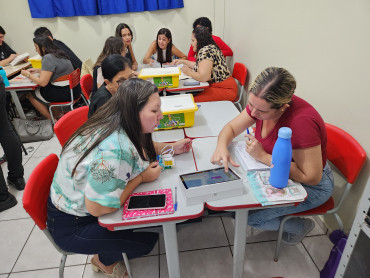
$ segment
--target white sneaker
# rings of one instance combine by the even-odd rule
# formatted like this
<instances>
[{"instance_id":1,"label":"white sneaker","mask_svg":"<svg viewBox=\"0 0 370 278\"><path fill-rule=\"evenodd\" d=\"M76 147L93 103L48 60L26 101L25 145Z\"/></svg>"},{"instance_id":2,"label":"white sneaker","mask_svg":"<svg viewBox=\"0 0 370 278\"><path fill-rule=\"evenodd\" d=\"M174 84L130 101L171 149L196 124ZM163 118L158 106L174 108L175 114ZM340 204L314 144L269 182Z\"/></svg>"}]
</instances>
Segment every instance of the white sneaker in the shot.
<instances>
[{"instance_id":1,"label":"white sneaker","mask_svg":"<svg viewBox=\"0 0 370 278\"><path fill-rule=\"evenodd\" d=\"M315 223L312 219L306 218L304 218L304 221L303 230L301 233L297 234L283 232L282 238L282 242L283 242L290 245L295 245L302 241L305 236L315 227Z\"/></svg>"}]
</instances>

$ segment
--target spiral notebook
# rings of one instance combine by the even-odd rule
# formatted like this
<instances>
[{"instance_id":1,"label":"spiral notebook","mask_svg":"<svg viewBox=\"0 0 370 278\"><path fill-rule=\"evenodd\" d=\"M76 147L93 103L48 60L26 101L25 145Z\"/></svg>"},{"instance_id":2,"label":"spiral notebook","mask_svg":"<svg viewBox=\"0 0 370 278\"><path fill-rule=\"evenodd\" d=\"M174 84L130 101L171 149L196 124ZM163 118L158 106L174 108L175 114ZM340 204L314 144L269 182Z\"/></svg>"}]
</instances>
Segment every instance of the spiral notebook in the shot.
<instances>
[{"instance_id":1,"label":"spiral notebook","mask_svg":"<svg viewBox=\"0 0 370 278\"><path fill-rule=\"evenodd\" d=\"M137 219L155 216L170 214L174 213L174 207L172 195L172 190L170 189L162 189L160 190L156 190L143 192L133 193L131 194L124 204L123 208L123 212L122 219L124 220L133 219ZM156 209L136 210L128 210L129 199L131 196L146 195L152 195L155 194L165 194L166 196L166 204L165 208L161 209Z\"/></svg>"}]
</instances>

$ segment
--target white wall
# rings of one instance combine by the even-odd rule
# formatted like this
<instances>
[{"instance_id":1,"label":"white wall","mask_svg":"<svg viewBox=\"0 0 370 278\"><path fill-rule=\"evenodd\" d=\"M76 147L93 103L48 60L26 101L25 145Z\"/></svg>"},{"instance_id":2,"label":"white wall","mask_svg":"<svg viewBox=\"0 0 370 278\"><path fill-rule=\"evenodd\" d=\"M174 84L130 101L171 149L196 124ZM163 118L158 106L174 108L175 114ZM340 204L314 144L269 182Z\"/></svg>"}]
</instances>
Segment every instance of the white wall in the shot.
<instances>
[{"instance_id":1,"label":"white wall","mask_svg":"<svg viewBox=\"0 0 370 278\"><path fill-rule=\"evenodd\" d=\"M326 122L334 124L345 130L358 140L368 154L370 154L370 91L367 83L370 78L370 2L366 0L347 1L343 0L257 0L239 0L229 1L225 0L225 25L224 38L234 51L234 61L243 62L248 68L251 81L267 66L278 66L287 68L295 77L297 81L297 87L296 94L311 103L319 112ZM359 200L370 173L370 166L368 162L340 212L347 230L351 227ZM330 217L326 219L332 229L338 228Z\"/></svg>"},{"instance_id":2,"label":"white wall","mask_svg":"<svg viewBox=\"0 0 370 278\"><path fill-rule=\"evenodd\" d=\"M114 33L116 25L121 22L125 22L134 28L134 51L138 62L142 59L151 41L155 39L157 31L162 27L168 27L172 32L175 44L184 52L188 52L193 20L200 16L208 16L214 24L214 34L222 37L232 48L234 52L233 61L242 62L248 67L250 80L254 79L258 73L268 66L279 66L287 68L297 79L297 95L302 97L315 106L326 122L334 124L347 131L360 142L368 154L370 153L370 126L368 122L370 115L370 94L367 82L370 78L370 2L366 0L313 0L309 1L303 0L184 0L185 9L101 16L43 19L31 19L27 0L7 1L7 9L0 9L0 24L7 31L6 40L18 53L27 52L35 53L32 41L34 30L40 26L46 26L51 29L54 36L69 45L82 60L90 57L95 61L103 46L105 39ZM351 226L356 211L357 203L369 176L370 166L368 162L340 213L347 229ZM333 229L337 228L330 219L326 219Z\"/></svg>"}]
</instances>

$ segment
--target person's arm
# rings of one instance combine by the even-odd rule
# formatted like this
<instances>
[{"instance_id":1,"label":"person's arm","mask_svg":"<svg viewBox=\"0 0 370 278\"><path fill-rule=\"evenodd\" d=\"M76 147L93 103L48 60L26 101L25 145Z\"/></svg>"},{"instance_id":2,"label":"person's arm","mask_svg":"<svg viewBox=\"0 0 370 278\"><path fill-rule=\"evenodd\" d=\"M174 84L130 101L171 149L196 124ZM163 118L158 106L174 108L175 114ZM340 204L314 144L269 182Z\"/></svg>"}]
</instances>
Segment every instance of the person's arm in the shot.
<instances>
[{"instance_id":1,"label":"person's arm","mask_svg":"<svg viewBox=\"0 0 370 278\"><path fill-rule=\"evenodd\" d=\"M242 133L242 132L255 123L255 120L249 116L245 109L240 113L240 114L224 126L219 135L218 138L216 149L213 154L211 160L213 164L223 165L226 171L228 171L228 163L234 166L238 167L239 165L234 162L231 158L227 147L235 137Z\"/></svg>"},{"instance_id":2,"label":"person's arm","mask_svg":"<svg viewBox=\"0 0 370 278\"><path fill-rule=\"evenodd\" d=\"M203 82L208 82L211 78L212 71L213 67L213 61L208 59L201 60L203 61L198 62L198 70L197 72L193 70L193 69L186 66L183 66L182 71L185 74L189 76L198 81Z\"/></svg>"},{"instance_id":3,"label":"person's arm","mask_svg":"<svg viewBox=\"0 0 370 278\"><path fill-rule=\"evenodd\" d=\"M104 78L102 74L102 68L100 67L98 67L97 72L97 80L96 78L97 84L97 88L100 88L101 86L104 82Z\"/></svg>"},{"instance_id":4,"label":"person's arm","mask_svg":"<svg viewBox=\"0 0 370 278\"><path fill-rule=\"evenodd\" d=\"M175 59L173 62L174 65L177 65L182 64L190 68L194 68L196 64L197 63L192 61L180 59Z\"/></svg>"},{"instance_id":5,"label":"person's arm","mask_svg":"<svg viewBox=\"0 0 370 278\"><path fill-rule=\"evenodd\" d=\"M172 48L172 55L174 55L178 57L179 57L180 60L186 60L187 58L186 54L185 54L178 49L178 48L173 45Z\"/></svg>"},{"instance_id":6,"label":"person's arm","mask_svg":"<svg viewBox=\"0 0 370 278\"><path fill-rule=\"evenodd\" d=\"M138 64L134 55L133 50L131 45L128 45L129 50L132 60L132 70L135 71L137 70L138 66Z\"/></svg>"},{"instance_id":7,"label":"person's arm","mask_svg":"<svg viewBox=\"0 0 370 278\"><path fill-rule=\"evenodd\" d=\"M218 45L222 52L225 57L228 56L233 56L233 52L231 48L219 37L215 36L213 36L213 38L217 45Z\"/></svg>"},{"instance_id":8,"label":"person's arm","mask_svg":"<svg viewBox=\"0 0 370 278\"><path fill-rule=\"evenodd\" d=\"M190 47L188 54L188 57L187 57L189 61L191 61L195 62L196 60L195 56L196 54L193 49L193 47L191 44Z\"/></svg>"},{"instance_id":9,"label":"person's arm","mask_svg":"<svg viewBox=\"0 0 370 278\"><path fill-rule=\"evenodd\" d=\"M7 65L14 60L17 55L15 54L9 54L11 55L7 58L0 61L0 66L5 66Z\"/></svg>"},{"instance_id":10,"label":"person's arm","mask_svg":"<svg viewBox=\"0 0 370 278\"><path fill-rule=\"evenodd\" d=\"M145 170L133 179L128 182L120 197L120 206L122 206L131 194L141 183L154 181L158 178L161 172L161 168L158 164L158 162L151 162ZM98 217L118 210L118 208L109 207L103 206L96 202L92 201L85 197L85 202L86 208L91 215Z\"/></svg>"},{"instance_id":11,"label":"person's arm","mask_svg":"<svg viewBox=\"0 0 370 278\"><path fill-rule=\"evenodd\" d=\"M31 74L31 72L35 72L36 71L29 69L31 70L23 70L22 69L21 74L27 77L35 83L41 86L42 87L44 87L49 84L49 82L53 73L54 72L41 70L40 72L40 76L38 77L35 75Z\"/></svg>"},{"instance_id":12,"label":"person's arm","mask_svg":"<svg viewBox=\"0 0 370 278\"><path fill-rule=\"evenodd\" d=\"M156 51L156 41L155 41L153 42L152 42L150 46L143 59L143 63L146 64L151 64L155 62L151 57Z\"/></svg>"},{"instance_id":13,"label":"person's arm","mask_svg":"<svg viewBox=\"0 0 370 278\"><path fill-rule=\"evenodd\" d=\"M184 153L189 151L192 145L192 143L191 139L187 138L186 139L182 139L177 141L173 143L154 142L153 141L156 152L156 154L160 154L162 149L167 145L172 145L174 149L174 153L177 154L179 154Z\"/></svg>"}]
</instances>

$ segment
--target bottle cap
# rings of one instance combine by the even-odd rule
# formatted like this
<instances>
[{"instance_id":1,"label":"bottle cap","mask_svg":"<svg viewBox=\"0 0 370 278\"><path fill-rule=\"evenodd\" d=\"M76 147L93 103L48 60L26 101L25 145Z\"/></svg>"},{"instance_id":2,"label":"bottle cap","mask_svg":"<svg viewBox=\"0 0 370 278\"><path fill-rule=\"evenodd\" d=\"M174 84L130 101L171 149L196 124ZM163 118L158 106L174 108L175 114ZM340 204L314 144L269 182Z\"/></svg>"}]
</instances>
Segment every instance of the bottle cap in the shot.
<instances>
[{"instance_id":1,"label":"bottle cap","mask_svg":"<svg viewBox=\"0 0 370 278\"><path fill-rule=\"evenodd\" d=\"M292 135L292 130L290 128L286 127L282 127L279 129L278 136L279 137L285 139L290 139Z\"/></svg>"}]
</instances>

